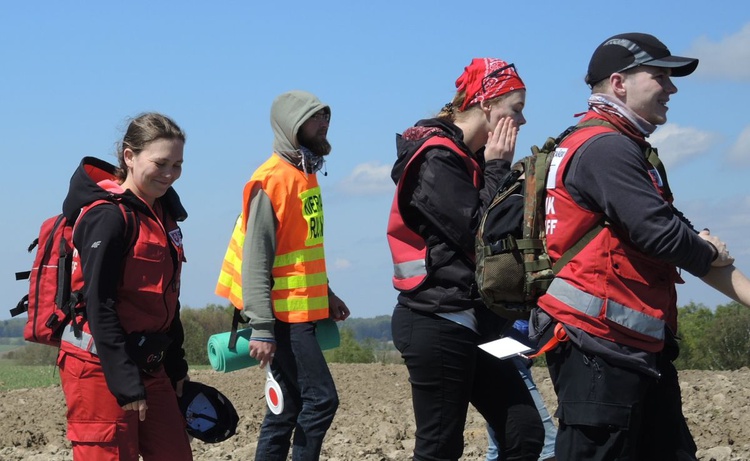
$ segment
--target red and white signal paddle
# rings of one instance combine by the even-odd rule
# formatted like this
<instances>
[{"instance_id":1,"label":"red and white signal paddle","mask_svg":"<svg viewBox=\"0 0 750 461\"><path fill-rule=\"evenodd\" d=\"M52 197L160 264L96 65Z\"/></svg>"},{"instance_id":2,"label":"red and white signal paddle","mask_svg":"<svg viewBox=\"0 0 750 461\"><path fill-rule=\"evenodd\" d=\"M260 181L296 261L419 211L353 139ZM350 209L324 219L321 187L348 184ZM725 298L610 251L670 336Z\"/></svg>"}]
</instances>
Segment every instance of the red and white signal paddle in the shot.
<instances>
[{"instance_id":1,"label":"red and white signal paddle","mask_svg":"<svg viewBox=\"0 0 750 461\"><path fill-rule=\"evenodd\" d=\"M280 386L273 376L269 368L267 371L267 377L265 385L265 396L267 404L271 412L277 415L283 411L284 405L284 400L282 391Z\"/></svg>"}]
</instances>

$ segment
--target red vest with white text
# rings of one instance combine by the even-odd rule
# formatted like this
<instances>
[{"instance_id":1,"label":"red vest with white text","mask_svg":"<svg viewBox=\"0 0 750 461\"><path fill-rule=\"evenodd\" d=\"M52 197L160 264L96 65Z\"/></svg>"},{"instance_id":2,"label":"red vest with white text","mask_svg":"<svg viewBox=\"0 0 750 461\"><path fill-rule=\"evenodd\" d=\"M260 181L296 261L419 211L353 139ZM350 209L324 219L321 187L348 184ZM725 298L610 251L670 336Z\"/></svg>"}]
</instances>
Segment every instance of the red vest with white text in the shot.
<instances>
[{"instance_id":1,"label":"red vest with white text","mask_svg":"<svg viewBox=\"0 0 750 461\"><path fill-rule=\"evenodd\" d=\"M675 266L650 257L619 236L620 230L607 226L562 268L545 294L539 300L539 306L559 322L576 327L594 336L651 352L658 352L663 348L665 325L676 332L676 283L680 280ZM590 229L603 221L603 215L581 208L573 199L563 184L565 171L582 144L599 134L618 131L608 125L580 128L566 138L556 150L547 183L546 222L548 251L553 263ZM666 196L658 181L658 175L650 174L655 187L664 198ZM599 116L590 111L582 122Z\"/></svg>"},{"instance_id":2,"label":"red vest with white text","mask_svg":"<svg viewBox=\"0 0 750 461\"><path fill-rule=\"evenodd\" d=\"M125 334L137 332L167 332L177 312L180 287L181 266L185 260L182 242L182 233L177 223L166 212L161 215L162 221L158 221L138 211L139 215L138 222L139 226L137 239L125 257L120 284L118 288L116 308L119 320ZM98 361L98 357L90 352L92 344L78 345L63 340L60 347L67 352L89 360ZM80 255L75 251L73 263L73 290L80 290L83 283ZM91 333L88 322L83 322L82 329L89 339ZM76 321L81 322L80 316Z\"/></svg>"}]
</instances>

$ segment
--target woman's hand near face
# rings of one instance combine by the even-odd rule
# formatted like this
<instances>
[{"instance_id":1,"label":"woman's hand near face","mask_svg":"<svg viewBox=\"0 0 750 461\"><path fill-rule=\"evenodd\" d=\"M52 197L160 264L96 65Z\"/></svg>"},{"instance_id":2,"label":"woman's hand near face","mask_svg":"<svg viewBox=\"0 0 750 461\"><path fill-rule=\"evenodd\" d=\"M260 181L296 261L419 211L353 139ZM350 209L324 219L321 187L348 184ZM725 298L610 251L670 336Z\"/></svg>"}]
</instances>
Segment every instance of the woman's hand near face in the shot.
<instances>
[{"instance_id":1,"label":"woman's hand near face","mask_svg":"<svg viewBox=\"0 0 750 461\"><path fill-rule=\"evenodd\" d=\"M485 148L484 156L486 161L500 159L512 162L513 160L518 130L518 126L511 117L504 117L499 120L495 130L488 133L488 139Z\"/></svg>"}]
</instances>

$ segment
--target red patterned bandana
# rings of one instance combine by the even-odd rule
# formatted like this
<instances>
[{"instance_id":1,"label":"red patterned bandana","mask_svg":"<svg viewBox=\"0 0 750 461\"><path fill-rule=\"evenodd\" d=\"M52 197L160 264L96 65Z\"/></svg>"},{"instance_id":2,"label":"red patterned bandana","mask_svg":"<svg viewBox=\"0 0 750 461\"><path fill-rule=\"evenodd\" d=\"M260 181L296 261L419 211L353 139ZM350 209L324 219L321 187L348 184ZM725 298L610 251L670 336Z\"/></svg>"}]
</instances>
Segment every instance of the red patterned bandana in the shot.
<instances>
[{"instance_id":1,"label":"red patterned bandana","mask_svg":"<svg viewBox=\"0 0 750 461\"><path fill-rule=\"evenodd\" d=\"M509 64L503 60L492 58L474 58L469 66L465 67L464 73L457 79L455 84L458 91L465 90L466 96L460 110L463 111L467 108L482 101L492 99L515 90L524 89L524 84L516 71L514 64Z\"/></svg>"}]
</instances>

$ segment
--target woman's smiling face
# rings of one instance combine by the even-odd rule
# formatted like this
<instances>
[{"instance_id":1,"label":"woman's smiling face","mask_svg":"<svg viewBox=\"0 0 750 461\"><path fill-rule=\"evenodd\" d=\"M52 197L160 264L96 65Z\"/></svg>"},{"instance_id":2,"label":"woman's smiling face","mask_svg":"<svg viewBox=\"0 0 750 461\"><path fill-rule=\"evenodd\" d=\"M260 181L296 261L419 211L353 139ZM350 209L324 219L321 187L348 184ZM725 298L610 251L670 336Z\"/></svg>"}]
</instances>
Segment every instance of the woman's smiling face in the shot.
<instances>
[{"instance_id":1,"label":"woman's smiling face","mask_svg":"<svg viewBox=\"0 0 750 461\"><path fill-rule=\"evenodd\" d=\"M164 195L170 186L180 177L182 169L184 141L177 139L167 139L161 138L151 142L137 155L129 148L124 150L125 161L128 168L128 175L122 185L124 189L129 189L137 196L150 205L158 198Z\"/></svg>"}]
</instances>

